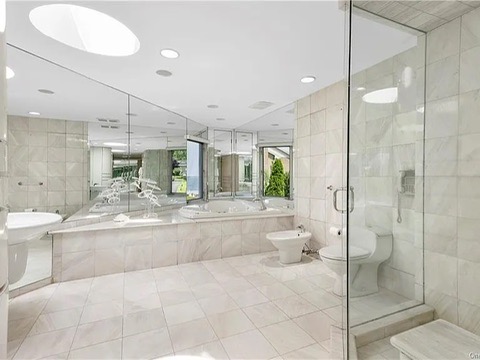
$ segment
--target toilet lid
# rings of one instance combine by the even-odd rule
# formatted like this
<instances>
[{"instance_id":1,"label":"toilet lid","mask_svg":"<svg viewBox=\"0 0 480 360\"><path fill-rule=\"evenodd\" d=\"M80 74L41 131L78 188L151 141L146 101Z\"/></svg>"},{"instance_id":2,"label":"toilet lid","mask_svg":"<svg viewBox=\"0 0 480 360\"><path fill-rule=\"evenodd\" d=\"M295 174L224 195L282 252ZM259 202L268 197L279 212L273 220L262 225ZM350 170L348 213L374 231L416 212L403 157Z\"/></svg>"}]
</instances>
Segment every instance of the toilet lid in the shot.
<instances>
[{"instance_id":1,"label":"toilet lid","mask_svg":"<svg viewBox=\"0 0 480 360\"><path fill-rule=\"evenodd\" d=\"M329 246L320 249L320 255L326 258L336 260L345 260L345 254L342 250L342 245L333 245ZM360 259L368 257L371 254L367 250L354 246L349 246L349 253L350 259Z\"/></svg>"}]
</instances>

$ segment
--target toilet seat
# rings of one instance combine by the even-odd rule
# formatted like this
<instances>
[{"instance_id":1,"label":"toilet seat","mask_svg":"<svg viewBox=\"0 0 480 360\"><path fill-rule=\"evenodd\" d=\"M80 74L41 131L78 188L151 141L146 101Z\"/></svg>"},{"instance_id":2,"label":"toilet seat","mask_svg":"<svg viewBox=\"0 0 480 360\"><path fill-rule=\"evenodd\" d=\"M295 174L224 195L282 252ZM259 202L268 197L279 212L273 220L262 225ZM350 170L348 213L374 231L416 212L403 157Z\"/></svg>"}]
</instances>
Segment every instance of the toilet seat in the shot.
<instances>
[{"instance_id":1,"label":"toilet seat","mask_svg":"<svg viewBox=\"0 0 480 360\"><path fill-rule=\"evenodd\" d=\"M328 246L320 249L319 253L322 257L333 260L338 260L345 261L346 257L341 245L334 245ZM366 258L370 256L370 251L354 246L349 246L349 254L350 260L358 260Z\"/></svg>"}]
</instances>

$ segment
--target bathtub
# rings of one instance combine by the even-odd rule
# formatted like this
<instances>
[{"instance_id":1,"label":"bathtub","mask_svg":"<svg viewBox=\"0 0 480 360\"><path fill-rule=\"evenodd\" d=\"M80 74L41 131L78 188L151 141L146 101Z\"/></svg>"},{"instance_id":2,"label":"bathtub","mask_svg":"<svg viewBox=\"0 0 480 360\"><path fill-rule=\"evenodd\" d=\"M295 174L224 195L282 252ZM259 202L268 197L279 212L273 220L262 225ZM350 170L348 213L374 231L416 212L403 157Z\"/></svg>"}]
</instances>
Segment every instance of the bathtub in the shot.
<instances>
[{"instance_id":1,"label":"bathtub","mask_svg":"<svg viewBox=\"0 0 480 360\"><path fill-rule=\"evenodd\" d=\"M262 210L260 203L256 203L244 200L210 200L209 202L193 205L188 205L183 207L179 210L179 214L183 217L191 219L213 218L224 217L254 216L279 214L283 213L281 209L269 208Z\"/></svg>"}]
</instances>

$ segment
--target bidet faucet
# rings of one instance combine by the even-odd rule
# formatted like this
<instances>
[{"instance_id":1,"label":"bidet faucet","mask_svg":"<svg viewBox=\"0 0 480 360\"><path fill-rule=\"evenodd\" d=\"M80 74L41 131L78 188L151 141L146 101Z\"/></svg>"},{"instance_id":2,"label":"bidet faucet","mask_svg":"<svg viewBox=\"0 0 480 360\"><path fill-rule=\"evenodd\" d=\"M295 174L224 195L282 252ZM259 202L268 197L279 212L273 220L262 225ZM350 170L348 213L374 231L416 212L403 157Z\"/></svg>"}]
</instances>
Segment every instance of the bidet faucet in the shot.
<instances>
[{"instance_id":1,"label":"bidet faucet","mask_svg":"<svg viewBox=\"0 0 480 360\"><path fill-rule=\"evenodd\" d=\"M297 226L297 229L301 229L300 230L301 233L305 233L305 228L303 224L301 224Z\"/></svg>"}]
</instances>

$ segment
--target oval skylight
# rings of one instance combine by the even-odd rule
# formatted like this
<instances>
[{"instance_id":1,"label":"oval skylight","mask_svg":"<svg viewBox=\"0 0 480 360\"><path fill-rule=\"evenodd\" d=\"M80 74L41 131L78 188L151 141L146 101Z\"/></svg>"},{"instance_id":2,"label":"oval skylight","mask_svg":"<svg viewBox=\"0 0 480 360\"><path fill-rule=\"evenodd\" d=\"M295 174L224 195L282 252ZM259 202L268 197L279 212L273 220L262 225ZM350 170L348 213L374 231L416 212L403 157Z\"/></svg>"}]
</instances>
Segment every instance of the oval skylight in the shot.
<instances>
[{"instance_id":1,"label":"oval skylight","mask_svg":"<svg viewBox=\"0 0 480 360\"><path fill-rule=\"evenodd\" d=\"M51 4L38 7L32 10L29 15L30 20L35 27L43 34L66 45L91 53L109 56L127 56L135 54L140 49L140 44L138 39L133 32L120 22L110 16L98 11L84 7L68 4Z\"/></svg>"},{"instance_id":2,"label":"oval skylight","mask_svg":"<svg viewBox=\"0 0 480 360\"><path fill-rule=\"evenodd\" d=\"M370 92L362 96L362 100L367 103L378 104L384 104L395 103L398 98L398 87L391 87Z\"/></svg>"}]
</instances>

